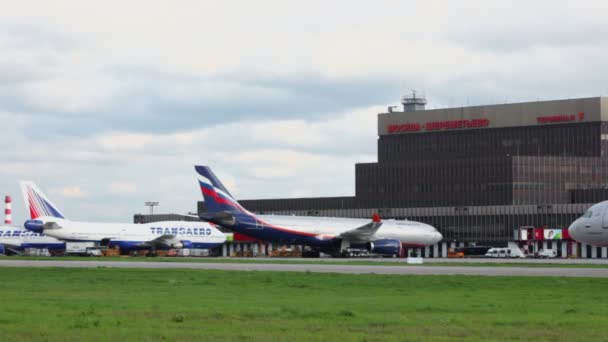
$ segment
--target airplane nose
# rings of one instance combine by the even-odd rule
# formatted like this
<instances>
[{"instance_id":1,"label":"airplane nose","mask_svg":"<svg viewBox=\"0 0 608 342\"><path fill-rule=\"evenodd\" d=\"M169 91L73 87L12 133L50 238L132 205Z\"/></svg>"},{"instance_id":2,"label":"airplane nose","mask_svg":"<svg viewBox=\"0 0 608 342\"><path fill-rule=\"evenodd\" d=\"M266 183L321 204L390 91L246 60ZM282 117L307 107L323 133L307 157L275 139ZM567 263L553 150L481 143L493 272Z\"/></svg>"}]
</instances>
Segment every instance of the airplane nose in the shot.
<instances>
[{"instance_id":1,"label":"airplane nose","mask_svg":"<svg viewBox=\"0 0 608 342\"><path fill-rule=\"evenodd\" d=\"M432 244L434 244L440 242L443 238L442 234L437 231L433 226L427 225L427 227L430 231L431 229L431 236Z\"/></svg>"},{"instance_id":2,"label":"airplane nose","mask_svg":"<svg viewBox=\"0 0 608 342\"><path fill-rule=\"evenodd\" d=\"M571 237L575 237L575 236L577 233L577 221L575 221L570 226L569 225L568 232Z\"/></svg>"},{"instance_id":3,"label":"airplane nose","mask_svg":"<svg viewBox=\"0 0 608 342\"><path fill-rule=\"evenodd\" d=\"M576 220L569 226L568 231L569 234L574 240L581 241L581 238L584 238L584 232L585 234L583 227L586 223L589 223L587 221L580 218Z\"/></svg>"},{"instance_id":4,"label":"airplane nose","mask_svg":"<svg viewBox=\"0 0 608 342\"><path fill-rule=\"evenodd\" d=\"M438 232L435 232L434 237L435 243L436 243L440 242L443 238L442 234Z\"/></svg>"}]
</instances>

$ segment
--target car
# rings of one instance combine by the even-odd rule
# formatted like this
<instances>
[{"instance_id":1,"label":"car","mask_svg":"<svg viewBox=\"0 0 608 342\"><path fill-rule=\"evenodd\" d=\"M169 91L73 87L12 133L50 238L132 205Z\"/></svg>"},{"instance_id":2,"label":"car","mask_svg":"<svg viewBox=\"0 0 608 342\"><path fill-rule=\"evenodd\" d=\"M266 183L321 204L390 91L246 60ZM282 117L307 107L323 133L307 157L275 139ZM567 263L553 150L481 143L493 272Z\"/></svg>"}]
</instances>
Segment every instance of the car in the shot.
<instances>
[{"instance_id":1,"label":"car","mask_svg":"<svg viewBox=\"0 0 608 342\"><path fill-rule=\"evenodd\" d=\"M557 257L557 251L556 251L552 249L542 249L538 251L536 255L539 258L553 258Z\"/></svg>"}]
</instances>

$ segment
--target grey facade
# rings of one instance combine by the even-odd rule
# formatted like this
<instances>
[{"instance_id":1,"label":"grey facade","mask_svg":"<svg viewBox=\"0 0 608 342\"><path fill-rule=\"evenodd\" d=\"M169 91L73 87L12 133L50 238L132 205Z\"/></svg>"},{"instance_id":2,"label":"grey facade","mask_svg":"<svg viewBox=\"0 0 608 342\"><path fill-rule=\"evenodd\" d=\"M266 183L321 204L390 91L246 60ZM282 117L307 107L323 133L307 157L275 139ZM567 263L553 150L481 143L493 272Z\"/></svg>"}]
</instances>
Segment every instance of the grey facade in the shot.
<instances>
[{"instance_id":1,"label":"grey facade","mask_svg":"<svg viewBox=\"0 0 608 342\"><path fill-rule=\"evenodd\" d=\"M565 228L590 205L600 200L607 192L603 190L608 184L608 97L590 98L404 112L383 113L378 115L378 162L356 164L355 197L281 199L240 201L244 207L257 212L352 217L369 217L374 211L386 218L406 218L430 223L439 229L447 241L513 241L513 230L525 226L552 228Z\"/></svg>"}]
</instances>

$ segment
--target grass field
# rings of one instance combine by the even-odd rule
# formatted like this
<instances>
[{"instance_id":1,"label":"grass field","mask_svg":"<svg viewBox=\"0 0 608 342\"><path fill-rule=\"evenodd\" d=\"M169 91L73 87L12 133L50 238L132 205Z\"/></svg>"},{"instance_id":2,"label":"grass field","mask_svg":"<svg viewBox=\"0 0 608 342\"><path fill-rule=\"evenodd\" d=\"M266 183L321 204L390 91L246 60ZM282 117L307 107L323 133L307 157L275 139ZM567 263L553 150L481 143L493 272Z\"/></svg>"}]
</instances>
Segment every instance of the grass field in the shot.
<instances>
[{"instance_id":1,"label":"grass field","mask_svg":"<svg viewBox=\"0 0 608 342\"><path fill-rule=\"evenodd\" d=\"M235 340L360 341L497 340L510 339L533 340L605 340L608 335L608 279L567 278L348 275L310 273L246 272L183 270L113 269L107 268L81 269L0 268L2 301L0 313L0 341L45 340L58 341L130 339L145 340Z\"/></svg>"},{"instance_id":2,"label":"grass field","mask_svg":"<svg viewBox=\"0 0 608 342\"><path fill-rule=\"evenodd\" d=\"M298 258L288 259L256 258L245 259L241 258L192 258L170 257L83 257L72 256L52 257L28 257L13 256L9 257L0 257L0 260L50 260L73 261L122 261L145 262L172 262L227 263L251 263L274 264L324 264L347 265L373 265L396 266L418 266L407 264L405 259L399 259L399 261L364 260L338 260L330 258L326 259L302 259ZM482 267L531 267L554 268L608 268L608 264L560 263L540 263L530 262L512 263L506 262L502 263L466 262L438 262L431 260L425 260L424 266L459 266Z\"/></svg>"}]
</instances>

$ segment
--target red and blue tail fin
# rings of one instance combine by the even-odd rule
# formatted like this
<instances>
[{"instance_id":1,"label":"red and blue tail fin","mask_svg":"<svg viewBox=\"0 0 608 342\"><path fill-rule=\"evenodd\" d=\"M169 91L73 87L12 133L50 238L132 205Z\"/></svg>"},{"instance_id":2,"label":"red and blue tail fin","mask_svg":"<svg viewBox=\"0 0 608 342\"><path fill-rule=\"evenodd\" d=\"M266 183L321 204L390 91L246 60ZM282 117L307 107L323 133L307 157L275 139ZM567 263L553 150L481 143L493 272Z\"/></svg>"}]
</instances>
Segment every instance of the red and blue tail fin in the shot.
<instances>
[{"instance_id":1,"label":"red and blue tail fin","mask_svg":"<svg viewBox=\"0 0 608 342\"><path fill-rule=\"evenodd\" d=\"M228 212L235 213L248 213L245 209L238 204L238 203L215 175L209 166L195 166L195 169L198 175L198 180L201 191L204 198L205 205L208 213Z\"/></svg>"},{"instance_id":2,"label":"red and blue tail fin","mask_svg":"<svg viewBox=\"0 0 608 342\"><path fill-rule=\"evenodd\" d=\"M20 184L24 200L30 214L30 219L35 219L42 216L61 218L65 218L64 216L39 188L31 181L21 181Z\"/></svg>"}]
</instances>

